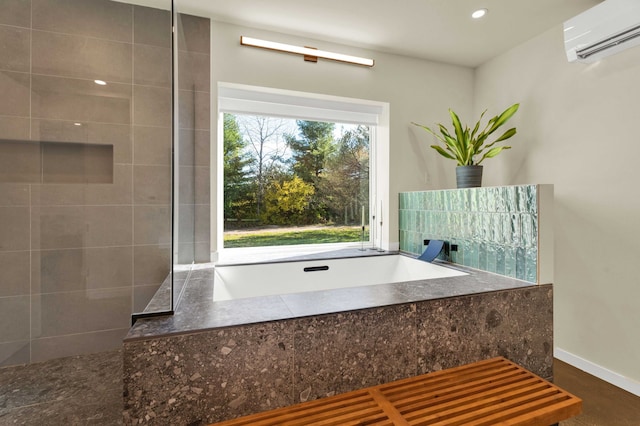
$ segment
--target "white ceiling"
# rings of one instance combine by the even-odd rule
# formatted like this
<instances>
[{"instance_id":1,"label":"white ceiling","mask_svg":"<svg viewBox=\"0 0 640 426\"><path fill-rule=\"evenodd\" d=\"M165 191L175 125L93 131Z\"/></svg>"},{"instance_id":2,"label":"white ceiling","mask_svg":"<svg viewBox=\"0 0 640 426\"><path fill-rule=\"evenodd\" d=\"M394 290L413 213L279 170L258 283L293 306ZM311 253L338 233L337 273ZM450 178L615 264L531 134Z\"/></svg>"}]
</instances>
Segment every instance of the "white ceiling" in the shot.
<instances>
[{"instance_id":1,"label":"white ceiling","mask_svg":"<svg viewBox=\"0 0 640 426\"><path fill-rule=\"evenodd\" d=\"M471 67L475 67L525 41L561 23L567 19L601 2L601 0L175 0L176 7L182 12L211 17L216 20L228 22L310 38ZM483 19L473 20L469 15L478 8L486 8L490 11Z\"/></svg>"}]
</instances>

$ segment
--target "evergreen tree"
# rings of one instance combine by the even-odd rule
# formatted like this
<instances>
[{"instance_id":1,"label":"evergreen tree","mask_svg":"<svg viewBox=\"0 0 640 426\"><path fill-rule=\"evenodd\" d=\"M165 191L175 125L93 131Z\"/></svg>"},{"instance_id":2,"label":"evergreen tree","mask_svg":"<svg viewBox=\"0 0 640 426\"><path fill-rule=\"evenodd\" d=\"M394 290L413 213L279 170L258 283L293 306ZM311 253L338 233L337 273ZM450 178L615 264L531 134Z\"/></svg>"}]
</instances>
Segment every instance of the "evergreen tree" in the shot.
<instances>
[{"instance_id":1,"label":"evergreen tree","mask_svg":"<svg viewBox=\"0 0 640 426\"><path fill-rule=\"evenodd\" d=\"M360 205L368 206L369 202L369 130L367 126L360 125L356 129L345 132L337 142L336 150L327 161L326 171L318 192L323 194L327 208L327 213L331 221L347 224L357 222L360 218Z\"/></svg>"},{"instance_id":2,"label":"evergreen tree","mask_svg":"<svg viewBox=\"0 0 640 426\"><path fill-rule=\"evenodd\" d=\"M299 133L297 138L292 135L286 135L285 139L292 152L293 168L294 173L306 182L310 183L316 188L320 177L325 168L326 159L333 151L334 147L333 132L335 127L335 123L331 123L311 121L297 120L296 122Z\"/></svg>"},{"instance_id":3,"label":"evergreen tree","mask_svg":"<svg viewBox=\"0 0 640 426\"><path fill-rule=\"evenodd\" d=\"M292 169L294 174L310 185L314 190L313 195L310 199L305 219L307 223L327 222L325 197L321 190L321 183L327 160L334 150L334 142L333 133L336 123L330 123L313 121L297 120L298 132L298 137L286 134L285 139L292 152Z\"/></svg>"},{"instance_id":4,"label":"evergreen tree","mask_svg":"<svg viewBox=\"0 0 640 426\"><path fill-rule=\"evenodd\" d=\"M246 152L246 142L241 135L240 128L234 115L224 113L224 215L225 219L233 218L238 219L245 217L251 212L254 197L250 180L248 174L253 162L251 158Z\"/></svg>"}]
</instances>

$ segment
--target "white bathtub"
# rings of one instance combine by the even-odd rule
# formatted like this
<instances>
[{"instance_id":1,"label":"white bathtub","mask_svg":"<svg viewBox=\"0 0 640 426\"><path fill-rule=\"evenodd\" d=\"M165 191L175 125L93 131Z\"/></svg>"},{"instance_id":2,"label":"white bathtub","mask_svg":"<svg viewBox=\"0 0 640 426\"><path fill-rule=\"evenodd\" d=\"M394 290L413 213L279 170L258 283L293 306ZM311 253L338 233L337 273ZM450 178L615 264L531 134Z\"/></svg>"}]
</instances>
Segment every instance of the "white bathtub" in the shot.
<instances>
[{"instance_id":1,"label":"white bathtub","mask_svg":"<svg viewBox=\"0 0 640 426\"><path fill-rule=\"evenodd\" d=\"M276 295L372 285L468 275L463 272L418 260L402 255L382 255L365 257L247 265L219 266L215 267L214 290L214 301L229 300L259 296Z\"/></svg>"}]
</instances>

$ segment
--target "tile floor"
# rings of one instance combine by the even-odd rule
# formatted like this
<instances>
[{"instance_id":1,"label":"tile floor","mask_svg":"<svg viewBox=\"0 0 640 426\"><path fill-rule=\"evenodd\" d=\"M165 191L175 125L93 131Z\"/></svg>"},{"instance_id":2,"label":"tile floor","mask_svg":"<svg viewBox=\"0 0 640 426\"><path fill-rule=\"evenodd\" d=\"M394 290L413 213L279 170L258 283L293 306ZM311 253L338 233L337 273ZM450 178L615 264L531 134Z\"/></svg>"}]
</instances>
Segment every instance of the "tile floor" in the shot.
<instances>
[{"instance_id":1,"label":"tile floor","mask_svg":"<svg viewBox=\"0 0 640 426\"><path fill-rule=\"evenodd\" d=\"M11 367L0 369L0 425L46 425L50 426L91 425L115 425L122 424L123 385L122 380L122 357L121 350L59 359L40 363Z\"/></svg>"}]
</instances>

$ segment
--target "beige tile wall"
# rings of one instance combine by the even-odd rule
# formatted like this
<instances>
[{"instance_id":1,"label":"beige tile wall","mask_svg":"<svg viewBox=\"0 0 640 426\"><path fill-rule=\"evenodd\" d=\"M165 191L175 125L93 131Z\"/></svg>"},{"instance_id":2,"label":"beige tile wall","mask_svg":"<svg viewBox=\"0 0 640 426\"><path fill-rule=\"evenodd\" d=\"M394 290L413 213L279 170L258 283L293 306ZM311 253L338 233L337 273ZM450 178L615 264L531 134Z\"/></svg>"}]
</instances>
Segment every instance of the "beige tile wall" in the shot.
<instances>
[{"instance_id":1,"label":"beige tile wall","mask_svg":"<svg viewBox=\"0 0 640 426\"><path fill-rule=\"evenodd\" d=\"M29 72L29 54L30 32L28 29L15 27L4 26L0 28L0 43L3 47L3 53L0 57L0 68L7 70L25 72Z\"/></svg>"},{"instance_id":2,"label":"beige tile wall","mask_svg":"<svg viewBox=\"0 0 640 426\"><path fill-rule=\"evenodd\" d=\"M171 196L171 41L169 12L106 0L1 0L0 13L0 127L0 366L25 363L119 347L130 323L130 314L142 310L166 277L170 269ZM198 102L181 115L186 122L198 124L185 129L191 147L183 148L199 166L198 182L208 181L208 126L209 20L186 17L190 29L181 41L195 50L183 49L184 64L196 64L181 81L193 89L187 90ZM190 209L208 201L208 182L189 189L193 197ZM208 231L190 239L208 247ZM106 86L95 85L94 78L108 82Z\"/></svg>"},{"instance_id":3,"label":"beige tile wall","mask_svg":"<svg viewBox=\"0 0 640 426\"><path fill-rule=\"evenodd\" d=\"M53 33L48 31L31 31L33 52L32 73L37 74L62 76L93 80L99 75L104 81L124 83L131 83L132 73L132 51L133 45L129 42L120 42L83 36Z\"/></svg>"}]
</instances>

